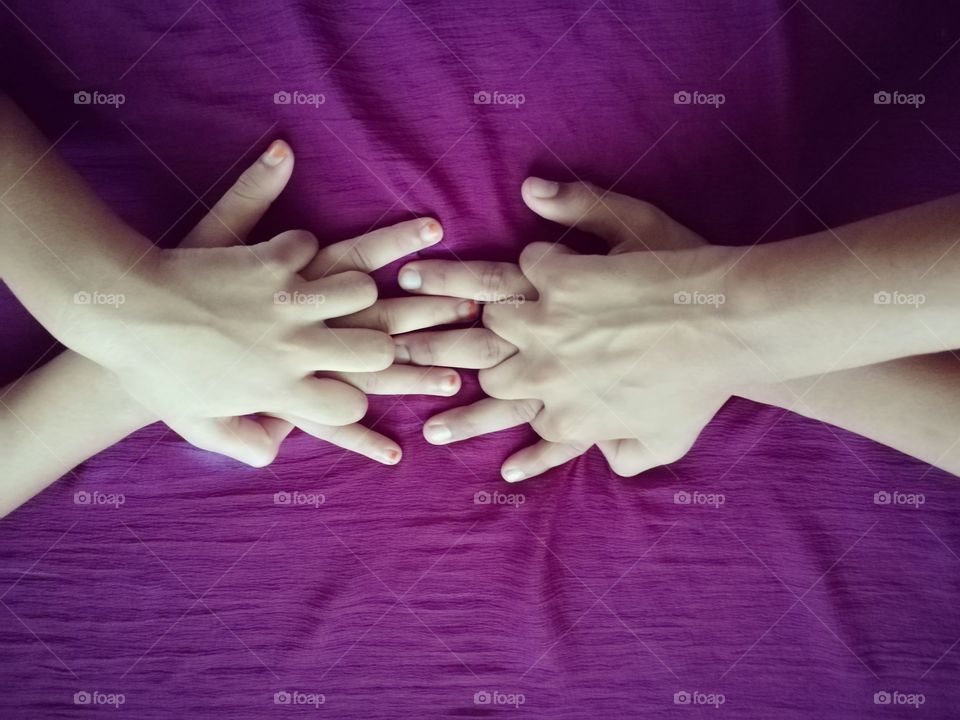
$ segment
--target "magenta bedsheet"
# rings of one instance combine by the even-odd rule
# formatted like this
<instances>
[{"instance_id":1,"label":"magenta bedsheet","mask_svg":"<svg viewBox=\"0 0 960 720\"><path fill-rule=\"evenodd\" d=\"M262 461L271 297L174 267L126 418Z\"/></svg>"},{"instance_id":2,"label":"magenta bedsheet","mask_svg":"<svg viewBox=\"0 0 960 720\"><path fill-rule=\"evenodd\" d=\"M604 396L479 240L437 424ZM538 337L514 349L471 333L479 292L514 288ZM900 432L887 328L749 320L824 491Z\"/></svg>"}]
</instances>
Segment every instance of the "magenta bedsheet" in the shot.
<instances>
[{"instance_id":1,"label":"magenta bedsheet","mask_svg":"<svg viewBox=\"0 0 960 720\"><path fill-rule=\"evenodd\" d=\"M404 463L388 469L296 434L272 467L256 471L193 449L160 426L152 426L89 461L0 524L0 717L66 717L91 710L139 718L259 718L301 713L347 718L530 716L535 717L956 717L960 711L960 494L955 477L835 428L746 401L729 402L683 461L625 481L612 475L596 452L516 488L499 481L499 461L533 437L525 427L445 448L421 440L422 421L441 408L480 397L470 376L458 398L375 399L367 419L404 445ZM519 184L527 174L587 179L654 202L716 243L745 245L779 239L957 191L960 186L960 47L960 11L953 2L593 2L528 3L468 0L444 5L421 2L101 2L43 3L9 0L0 7L0 65L4 86L54 139L65 133L58 147L128 222L167 244L184 233L237 174L274 135L288 139L297 153L296 175L259 234L305 226L327 243L414 215L434 214L445 224L446 240L426 256L514 259L527 242L561 235L520 203ZM5 290L0 309L4 380L15 378L47 350L50 342ZM922 92L922 107L875 105L877 91ZM74 105L74 92L123 93L123 105ZM120 507L76 504L76 493L123 494ZM677 92L723 93L723 105L674 103ZM875 493L922 493L923 504L876 504ZM522 504L477 503L477 493L522 493ZM324 96L314 104L275 104L282 92ZM378 275L385 293L396 293L395 266ZM299 492L306 505L275 504L281 492ZM489 105L474 102L481 92L499 93ZM578 248L598 250L588 237L576 236Z\"/></svg>"}]
</instances>

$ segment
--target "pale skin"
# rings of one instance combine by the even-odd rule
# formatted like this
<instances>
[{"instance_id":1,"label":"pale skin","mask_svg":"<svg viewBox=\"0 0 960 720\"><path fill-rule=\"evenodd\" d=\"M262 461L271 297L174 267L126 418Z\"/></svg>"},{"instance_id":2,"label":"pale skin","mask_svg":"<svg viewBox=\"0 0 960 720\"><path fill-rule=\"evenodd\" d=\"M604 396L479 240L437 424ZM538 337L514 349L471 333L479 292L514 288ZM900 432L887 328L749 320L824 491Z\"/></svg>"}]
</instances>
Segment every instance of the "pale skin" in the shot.
<instances>
[{"instance_id":1,"label":"pale skin","mask_svg":"<svg viewBox=\"0 0 960 720\"><path fill-rule=\"evenodd\" d=\"M400 269L400 284L414 293L465 296L483 301L521 296L527 303L498 302L484 306L490 368L480 372L480 382L490 398L434 416L424 426L427 441L444 444L529 422L543 439L505 460L500 471L508 482L536 476L579 455L596 443L616 473L628 476L681 458L722 404L733 394L778 405L875 439L955 473L960 473L960 360L949 351L959 347L960 251L952 251L960 233L960 195L813 235L749 250L712 246L647 203L580 183L562 184L532 178L523 183L522 199L535 213L565 225L575 225L608 241L608 256L578 256L562 246L535 242L524 251L519 264L416 261ZM455 361L430 332L396 338L398 354L420 363ZM926 296L922 305L876 304L875 294L891 291ZM723 305L677 304L674 293L691 291L725 298Z\"/></svg>"},{"instance_id":2,"label":"pale skin","mask_svg":"<svg viewBox=\"0 0 960 720\"><path fill-rule=\"evenodd\" d=\"M82 461L160 418L131 397L111 371L76 353L68 351L0 391L0 452L3 456L5 471L0 479L0 516L7 514ZM291 148L278 140L254 163L183 241L181 248L229 247L244 239L288 182L295 162ZM433 218L423 218L385 228L321 249L299 273L310 280L346 272L369 272L440 240L443 231ZM362 328L392 334L474 319L479 309L470 299L424 298L381 299L359 312L327 321L330 326ZM257 456L245 458L253 465L270 463L294 423L313 436L387 465L398 463L402 451L394 441L357 423L335 426L314 422L302 417L282 419L265 416L259 418L266 431L256 439ZM326 376L368 394L427 394L449 396L460 390L460 376L451 369L393 365L378 372L325 372ZM242 445L236 429L224 422L224 444ZM235 454L247 453L253 443L248 439Z\"/></svg>"}]
</instances>

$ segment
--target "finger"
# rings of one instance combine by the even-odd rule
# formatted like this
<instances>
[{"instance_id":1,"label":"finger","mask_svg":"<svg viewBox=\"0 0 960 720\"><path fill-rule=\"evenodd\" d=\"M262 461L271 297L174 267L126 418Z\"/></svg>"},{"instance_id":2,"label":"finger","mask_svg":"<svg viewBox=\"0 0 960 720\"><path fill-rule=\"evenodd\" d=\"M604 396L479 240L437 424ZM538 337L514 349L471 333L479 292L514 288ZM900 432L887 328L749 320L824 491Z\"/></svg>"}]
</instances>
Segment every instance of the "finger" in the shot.
<instances>
[{"instance_id":1,"label":"finger","mask_svg":"<svg viewBox=\"0 0 960 720\"><path fill-rule=\"evenodd\" d=\"M397 443L384 436L357 423L335 427L312 422L302 418L289 418L303 431L315 437L347 450L364 456L386 465L396 465L402 457L402 450Z\"/></svg>"},{"instance_id":2,"label":"finger","mask_svg":"<svg viewBox=\"0 0 960 720\"><path fill-rule=\"evenodd\" d=\"M526 375L530 368L519 355L515 355L490 368L481 369L478 375L478 381L485 394L493 398L512 401L528 399L532 397L532 389L526 379ZM575 382L575 377L570 379Z\"/></svg>"},{"instance_id":3,"label":"finger","mask_svg":"<svg viewBox=\"0 0 960 720\"><path fill-rule=\"evenodd\" d=\"M192 419L168 422L169 427L192 445L201 449L227 456L253 467L262 467L271 463L275 458L281 443L293 427L282 419L264 417L243 417Z\"/></svg>"},{"instance_id":4,"label":"finger","mask_svg":"<svg viewBox=\"0 0 960 720\"><path fill-rule=\"evenodd\" d=\"M429 419L424 425L423 432L425 439L432 444L441 445L495 432L530 422L542 408L542 403L535 400L505 401L492 398L486 398L472 404L443 412Z\"/></svg>"},{"instance_id":5,"label":"finger","mask_svg":"<svg viewBox=\"0 0 960 720\"><path fill-rule=\"evenodd\" d=\"M227 192L192 230L181 243L181 247L216 247L241 244L272 203L283 190L290 178L294 165L294 158L291 148L283 141L275 140L258 160L244 172Z\"/></svg>"},{"instance_id":6,"label":"finger","mask_svg":"<svg viewBox=\"0 0 960 720\"><path fill-rule=\"evenodd\" d=\"M369 395L431 395L448 397L456 394L461 386L460 375L453 370L445 368L426 368L410 365L394 365L382 371L370 373L324 373L323 377L331 377L351 385Z\"/></svg>"},{"instance_id":7,"label":"finger","mask_svg":"<svg viewBox=\"0 0 960 720\"><path fill-rule=\"evenodd\" d=\"M398 283L405 290L422 294L467 298L485 302L505 301L512 298L537 299L537 292L530 282L525 278L516 264L484 261L471 261L467 262L436 260L425 260L406 263L398 273Z\"/></svg>"},{"instance_id":8,"label":"finger","mask_svg":"<svg viewBox=\"0 0 960 720\"><path fill-rule=\"evenodd\" d=\"M590 446L582 447L561 443L555 443L540 439L537 443L510 456L504 463L501 469L501 475L508 482L516 482L539 475L550 469L564 464L570 460L580 456L588 450Z\"/></svg>"},{"instance_id":9,"label":"finger","mask_svg":"<svg viewBox=\"0 0 960 720\"><path fill-rule=\"evenodd\" d=\"M560 278L568 281L577 274L577 268L571 267L557 266L557 262L563 263L567 259L581 257L571 249L558 243L537 242L527 245L521 253L519 260L519 266L524 275L535 285L546 289Z\"/></svg>"},{"instance_id":10,"label":"finger","mask_svg":"<svg viewBox=\"0 0 960 720\"><path fill-rule=\"evenodd\" d=\"M349 270L370 272L391 263L400 258L439 243L443 236L442 226L433 218L421 218L378 229L356 238L336 243L320 250L303 272L304 278L313 279Z\"/></svg>"},{"instance_id":11,"label":"finger","mask_svg":"<svg viewBox=\"0 0 960 720\"><path fill-rule=\"evenodd\" d=\"M521 191L524 202L537 214L566 226L576 227L596 235L607 241L613 254L643 250L671 250L696 247L707 243L700 236L671 219L650 203L625 195L605 190L586 182L560 183L530 177L524 181Z\"/></svg>"},{"instance_id":12,"label":"finger","mask_svg":"<svg viewBox=\"0 0 960 720\"><path fill-rule=\"evenodd\" d=\"M407 298L381 299L366 309L342 317L328 319L327 325L333 327L369 328L395 335L438 326L475 320L479 316L480 306L472 300L463 300L455 298L431 297L409 297Z\"/></svg>"},{"instance_id":13,"label":"finger","mask_svg":"<svg viewBox=\"0 0 960 720\"><path fill-rule=\"evenodd\" d=\"M331 371L340 372L378 372L391 366L394 361L394 343L391 337L384 333L368 329L340 328L334 329L319 325L302 330L294 339L299 351L299 358L304 373Z\"/></svg>"},{"instance_id":14,"label":"finger","mask_svg":"<svg viewBox=\"0 0 960 720\"><path fill-rule=\"evenodd\" d=\"M469 329L442 331L430 331L400 335L395 338L395 357L397 363L411 363L415 365L430 366L438 365L447 367L468 368L476 369L493 367L516 352L515 346L503 340L486 328L470 328Z\"/></svg>"},{"instance_id":15,"label":"finger","mask_svg":"<svg viewBox=\"0 0 960 720\"><path fill-rule=\"evenodd\" d=\"M291 304L306 310L317 319L325 319L347 315L360 311L373 305L377 301L378 291L375 281L368 275L357 271L348 271L309 282L301 283L291 292L276 294Z\"/></svg>"},{"instance_id":16,"label":"finger","mask_svg":"<svg viewBox=\"0 0 960 720\"><path fill-rule=\"evenodd\" d=\"M603 454L614 473L623 477L632 477L650 469L665 464L657 459L636 439L623 439L619 440L603 441L598 443L598 447Z\"/></svg>"},{"instance_id":17,"label":"finger","mask_svg":"<svg viewBox=\"0 0 960 720\"><path fill-rule=\"evenodd\" d=\"M250 246L251 250L259 257L264 264L270 265L296 273L300 272L315 255L318 247L318 241L312 233L304 230L293 230L284 232L265 242Z\"/></svg>"},{"instance_id":18,"label":"finger","mask_svg":"<svg viewBox=\"0 0 960 720\"><path fill-rule=\"evenodd\" d=\"M354 423L363 417L367 409L367 398L363 393L348 384L331 379L309 377L297 384L295 391L278 400L278 406L273 412L282 416L292 415L320 424L339 426Z\"/></svg>"}]
</instances>

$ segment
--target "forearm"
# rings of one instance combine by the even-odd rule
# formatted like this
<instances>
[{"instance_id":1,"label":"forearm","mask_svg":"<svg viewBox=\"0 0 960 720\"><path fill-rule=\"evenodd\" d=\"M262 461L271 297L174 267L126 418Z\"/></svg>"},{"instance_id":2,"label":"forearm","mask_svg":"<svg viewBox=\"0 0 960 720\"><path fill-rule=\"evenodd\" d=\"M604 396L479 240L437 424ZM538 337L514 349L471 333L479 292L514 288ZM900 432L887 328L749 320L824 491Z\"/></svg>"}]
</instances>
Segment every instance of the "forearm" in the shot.
<instances>
[{"instance_id":1,"label":"forearm","mask_svg":"<svg viewBox=\"0 0 960 720\"><path fill-rule=\"evenodd\" d=\"M908 358L776 384L758 386L742 394L749 399L785 408L806 416L832 424L889 446L960 476L960 360L949 352Z\"/></svg>"},{"instance_id":2,"label":"forearm","mask_svg":"<svg viewBox=\"0 0 960 720\"><path fill-rule=\"evenodd\" d=\"M4 469L0 477L0 518L10 512L80 463L154 420L147 412L130 399L110 372L77 354L68 351L17 381L0 393L0 454L4 459Z\"/></svg>"},{"instance_id":3,"label":"forearm","mask_svg":"<svg viewBox=\"0 0 960 720\"><path fill-rule=\"evenodd\" d=\"M146 256L152 256L152 244L121 221L50 147L50 143L6 96L0 95L0 261L0 275L24 305L45 327L62 341L64 325L72 315L75 293L111 293L119 279Z\"/></svg>"},{"instance_id":4,"label":"forearm","mask_svg":"<svg viewBox=\"0 0 960 720\"><path fill-rule=\"evenodd\" d=\"M798 239L761 246L748 251L727 280L734 301L731 305L731 327L779 378L794 378L960 347L960 247L954 247L960 237L960 194Z\"/></svg>"}]
</instances>

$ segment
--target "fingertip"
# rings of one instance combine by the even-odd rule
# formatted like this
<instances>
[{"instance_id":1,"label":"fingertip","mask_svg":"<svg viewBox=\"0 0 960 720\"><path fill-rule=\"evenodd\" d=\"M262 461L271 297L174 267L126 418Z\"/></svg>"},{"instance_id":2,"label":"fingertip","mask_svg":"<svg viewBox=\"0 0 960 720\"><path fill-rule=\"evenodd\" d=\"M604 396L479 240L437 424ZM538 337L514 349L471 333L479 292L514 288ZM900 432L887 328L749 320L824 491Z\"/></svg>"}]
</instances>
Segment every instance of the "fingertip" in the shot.
<instances>
[{"instance_id":1,"label":"fingertip","mask_svg":"<svg viewBox=\"0 0 960 720\"><path fill-rule=\"evenodd\" d=\"M424 438L430 443L434 445L442 445L450 442L453 438L453 434L449 427L441 422L428 421L424 426L423 431Z\"/></svg>"},{"instance_id":2,"label":"fingertip","mask_svg":"<svg viewBox=\"0 0 960 720\"><path fill-rule=\"evenodd\" d=\"M421 222L420 228L418 232L419 237L424 246L429 246L437 244L443 237L443 227L436 219L430 218L424 218Z\"/></svg>"},{"instance_id":3,"label":"fingertip","mask_svg":"<svg viewBox=\"0 0 960 720\"><path fill-rule=\"evenodd\" d=\"M278 139L273 141L264 153L260 156L259 161L268 168L273 169L277 168L287 161L293 159L293 153L291 147L283 140Z\"/></svg>"},{"instance_id":4,"label":"fingertip","mask_svg":"<svg viewBox=\"0 0 960 720\"><path fill-rule=\"evenodd\" d=\"M409 264L402 267L398 274L398 283L401 288L408 291L412 291L419 290L422 286L422 278L418 269L413 264Z\"/></svg>"},{"instance_id":5,"label":"fingertip","mask_svg":"<svg viewBox=\"0 0 960 720\"><path fill-rule=\"evenodd\" d=\"M521 481L526 477L526 473L518 467L505 465L501 470L501 474L504 480L509 483L515 483Z\"/></svg>"},{"instance_id":6,"label":"fingertip","mask_svg":"<svg viewBox=\"0 0 960 720\"><path fill-rule=\"evenodd\" d=\"M546 180L535 176L531 176L525 179L521 187L522 194L525 199L540 200L546 200L554 198L559 194L560 186L558 182Z\"/></svg>"},{"instance_id":7,"label":"fingertip","mask_svg":"<svg viewBox=\"0 0 960 720\"><path fill-rule=\"evenodd\" d=\"M391 446L393 447L388 447L382 450L379 460L382 464L392 466L398 464L402 457L402 450L397 446Z\"/></svg>"}]
</instances>

